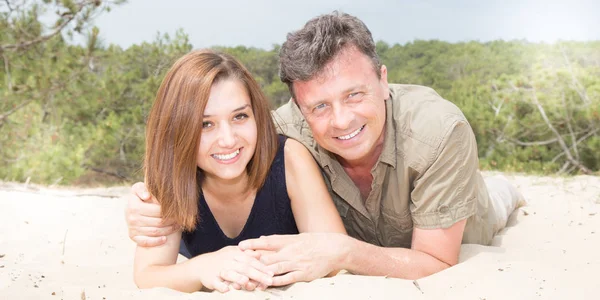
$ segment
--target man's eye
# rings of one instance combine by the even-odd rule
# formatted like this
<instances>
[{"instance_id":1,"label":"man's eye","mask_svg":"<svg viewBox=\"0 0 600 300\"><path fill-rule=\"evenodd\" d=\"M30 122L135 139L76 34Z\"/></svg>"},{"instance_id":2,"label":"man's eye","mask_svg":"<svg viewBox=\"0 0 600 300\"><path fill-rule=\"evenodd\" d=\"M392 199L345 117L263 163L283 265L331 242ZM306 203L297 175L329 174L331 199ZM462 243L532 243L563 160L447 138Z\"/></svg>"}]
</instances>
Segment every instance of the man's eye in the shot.
<instances>
[{"instance_id":1,"label":"man's eye","mask_svg":"<svg viewBox=\"0 0 600 300\"><path fill-rule=\"evenodd\" d=\"M325 108L326 104L322 103L319 104L314 107L314 110L319 110Z\"/></svg>"},{"instance_id":2,"label":"man's eye","mask_svg":"<svg viewBox=\"0 0 600 300\"><path fill-rule=\"evenodd\" d=\"M361 98L359 97L363 94L360 92L353 92L355 93L350 93L348 96L348 98L352 99L356 99Z\"/></svg>"},{"instance_id":3,"label":"man's eye","mask_svg":"<svg viewBox=\"0 0 600 300\"><path fill-rule=\"evenodd\" d=\"M202 125L203 127L204 128L208 128L212 127L212 123L207 121L205 121L205 123L204 121Z\"/></svg>"},{"instance_id":4,"label":"man's eye","mask_svg":"<svg viewBox=\"0 0 600 300\"><path fill-rule=\"evenodd\" d=\"M362 92L356 92L348 94L348 96L346 100L350 102L351 103L358 103L363 99L364 93Z\"/></svg>"}]
</instances>

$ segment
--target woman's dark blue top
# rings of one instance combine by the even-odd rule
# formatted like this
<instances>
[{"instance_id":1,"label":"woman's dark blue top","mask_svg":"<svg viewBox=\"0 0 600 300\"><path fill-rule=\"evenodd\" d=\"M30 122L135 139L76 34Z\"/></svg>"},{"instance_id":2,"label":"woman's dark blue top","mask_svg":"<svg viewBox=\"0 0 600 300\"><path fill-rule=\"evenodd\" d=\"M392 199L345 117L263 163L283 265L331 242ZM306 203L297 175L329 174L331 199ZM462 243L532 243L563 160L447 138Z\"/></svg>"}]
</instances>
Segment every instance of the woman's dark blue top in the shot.
<instances>
[{"instance_id":1,"label":"woman's dark blue top","mask_svg":"<svg viewBox=\"0 0 600 300\"><path fill-rule=\"evenodd\" d=\"M278 149L264 184L257 192L251 211L244 227L239 235L234 238L227 237L220 228L211 211L202 193L198 202L199 220L196 229L190 232L183 232L180 253L188 258L202 254L216 251L226 246L237 245L240 241L259 237L264 235L283 234L297 234L298 232L291 207L290 199L287 192L285 172L284 154L285 136L278 136Z\"/></svg>"}]
</instances>

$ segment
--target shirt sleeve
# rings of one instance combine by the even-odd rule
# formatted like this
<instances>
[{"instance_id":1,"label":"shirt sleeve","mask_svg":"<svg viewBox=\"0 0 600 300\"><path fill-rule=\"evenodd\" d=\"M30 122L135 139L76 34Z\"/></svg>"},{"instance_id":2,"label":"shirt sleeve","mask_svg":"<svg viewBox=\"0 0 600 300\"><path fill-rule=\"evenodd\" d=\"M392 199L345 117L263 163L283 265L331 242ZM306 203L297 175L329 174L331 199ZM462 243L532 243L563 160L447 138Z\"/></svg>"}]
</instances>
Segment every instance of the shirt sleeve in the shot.
<instances>
[{"instance_id":1,"label":"shirt sleeve","mask_svg":"<svg viewBox=\"0 0 600 300\"><path fill-rule=\"evenodd\" d=\"M478 159L477 144L472 130L469 124L462 119L454 123L443 137L438 148L433 152L431 162L414 182L414 187L411 193L411 203L410 207L413 221L415 227L425 229L447 228L458 222L475 214L478 194Z\"/></svg>"}]
</instances>

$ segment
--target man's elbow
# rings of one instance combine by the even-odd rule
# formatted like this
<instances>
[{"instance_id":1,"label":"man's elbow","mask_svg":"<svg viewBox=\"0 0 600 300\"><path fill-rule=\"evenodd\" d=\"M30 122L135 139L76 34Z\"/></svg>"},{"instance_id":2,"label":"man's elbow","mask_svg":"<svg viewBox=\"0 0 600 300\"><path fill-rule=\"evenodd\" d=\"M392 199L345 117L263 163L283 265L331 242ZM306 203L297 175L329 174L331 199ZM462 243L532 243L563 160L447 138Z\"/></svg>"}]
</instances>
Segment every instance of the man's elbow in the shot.
<instances>
[{"instance_id":1,"label":"man's elbow","mask_svg":"<svg viewBox=\"0 0 600 300\"><path fill-rule=\"evenodd\" d=\"M430 268L422 268L419 272L415 272L409 275L406 279L411 280L418 280L440 272L449 268L456 264L456 262L452 265L442 261L438 260L438 263Z\"/></svg>"}]
</instances>

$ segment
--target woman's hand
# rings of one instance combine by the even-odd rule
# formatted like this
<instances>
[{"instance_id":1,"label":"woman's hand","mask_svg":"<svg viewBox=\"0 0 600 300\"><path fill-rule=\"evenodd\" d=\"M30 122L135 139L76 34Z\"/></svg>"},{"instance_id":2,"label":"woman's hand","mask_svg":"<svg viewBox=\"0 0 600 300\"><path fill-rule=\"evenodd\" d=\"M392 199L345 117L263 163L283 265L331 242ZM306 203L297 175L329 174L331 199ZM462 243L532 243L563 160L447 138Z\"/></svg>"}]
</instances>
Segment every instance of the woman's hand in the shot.
<instances>
[{"instance_id":1,"label":"woman's hand","mask_svg":"<svg viewBox=\"0 0 600 300\"><path fill-rule=\"evenodd\" d=\"M224 293L230 290L230 286L235 289L240 289L253 290L257 288L263 289L273 284L273 277L274 273L267 268L267 266L259 261L260 253L251 250L243 251L238 246L228 246L218 251L203 255L202 263L199 267L205 271L201 273L200 280L206 288Z\"/></svg>"}]
</instances>

